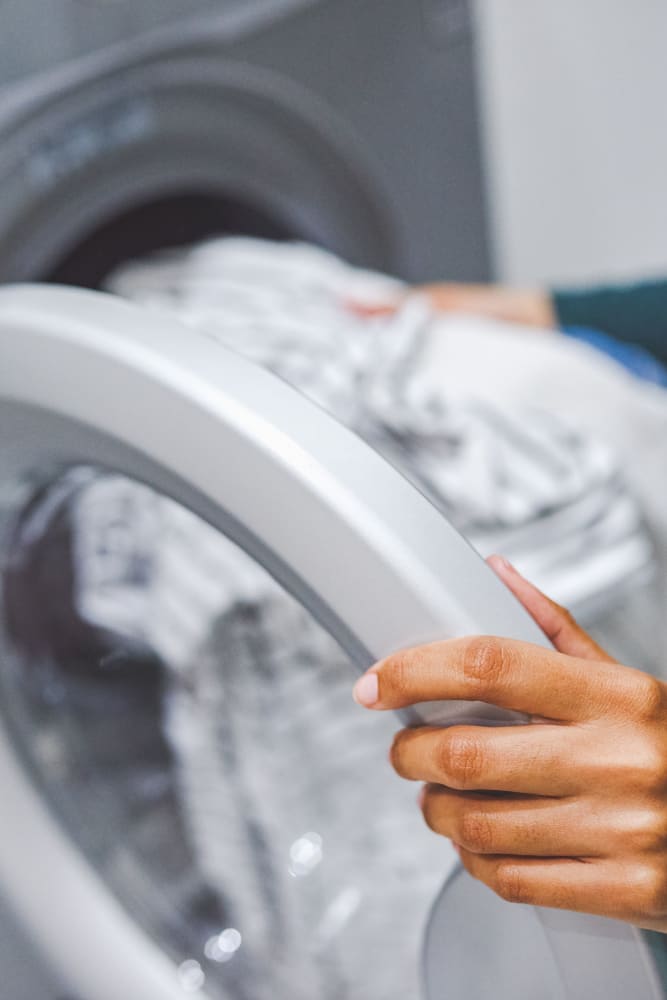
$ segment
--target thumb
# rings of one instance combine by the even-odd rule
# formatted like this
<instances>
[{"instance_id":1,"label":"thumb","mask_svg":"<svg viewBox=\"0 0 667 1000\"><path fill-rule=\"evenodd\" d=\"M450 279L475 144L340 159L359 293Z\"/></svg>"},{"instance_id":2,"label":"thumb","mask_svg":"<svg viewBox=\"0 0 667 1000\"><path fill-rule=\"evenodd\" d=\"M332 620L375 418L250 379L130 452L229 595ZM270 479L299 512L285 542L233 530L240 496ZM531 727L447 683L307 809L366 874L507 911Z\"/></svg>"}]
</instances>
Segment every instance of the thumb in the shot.
<instances>
[{"instance_id":1,"label":"thumb","mask_svg":"<svg viewBox=\"0 0 667 1000\"><path fill-rule=\"evenodd\" d=\"M521 575L505 558L494 554L486 560L488 564L507 587L514 594L559 652L580 658L612 663L617 662L599 646L577 623L568 611L550 599Z\"/></svg>"}]
</instances>

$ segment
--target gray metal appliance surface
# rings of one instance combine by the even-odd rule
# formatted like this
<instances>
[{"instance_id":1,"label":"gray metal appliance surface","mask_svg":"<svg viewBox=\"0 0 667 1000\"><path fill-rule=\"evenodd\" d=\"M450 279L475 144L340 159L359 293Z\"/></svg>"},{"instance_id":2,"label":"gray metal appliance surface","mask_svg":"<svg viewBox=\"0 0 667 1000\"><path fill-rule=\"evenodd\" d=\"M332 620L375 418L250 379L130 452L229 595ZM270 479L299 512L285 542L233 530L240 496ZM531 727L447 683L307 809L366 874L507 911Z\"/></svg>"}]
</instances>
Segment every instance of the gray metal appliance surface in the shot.
<instances>
[{"instance_id":1,"label":"gray metal appliance surface","mask_svg":"<svg viewBox=\"0 0 667 1000\"><path fill-rule=\"evenodd\" d=\"M0 180L4 194L0 208L0 280L56 280L95 286L115 264L144 252L222 232L310 239L354 261L422 281L430 277L483 278L489 270L475 89L473 27L467 4L450 0L217 0L136 4L128 0L56 0L52 3L6 1L0 5Z\"/></svg>"},{"instance_id":2,"label":"gray metal appliance surface","mask_svg":"<svg viewBox=\"0 0 667 1000\"><path fill-rule=\"evenodd\" d=\"M72 775L64 749L70 735L63 681L49 672L52 650L42 643L22 655L8 586L26 547L34 546L54 512L54 495L44 488L59 482L68 469L94 466L132 476L196 512L259 561L328 629L359 667L397 647L439 636L481 631L545 642L538 629L472 550L423 497L368 447L280 381L224 350L209 338L97 293L30 286L0 290L0 409L0 494L3 512L3 722L0 732L0 784L4 800L0 869L3 892L41 957L74 994L89 1000L116 1000L129 995L166 1000L195 992L212 997L244 997L244 981L205 975L202 954L173 958L173 915L167 902L147 908L149 852L142 868L132 868L116 842L115 867L105 871L103 844L85 845L90 818L76 808L91 792L84 759ZM490 995L548 1000L658 1000L666 994L648 937L625 925L581 916L507 906L460 873L451 878L434 910L426 938L424 985L428 1000L463 1000ZM102 714L89 711L97 703L90 689L77 687L79 715L89 720L82 748L91 754L100 730L112 748L104 780L92 773L93 797L101 813L114 782L137 809L136 788L115 778L113 763L125 742L146 738L121 698L125 729L110 697ZM421 705L414 721L517 721L474 704ZM35 620L52 620L64 585L63 564L39 583L51 597L27 609ZM232 958L242 934L229 927L203 946L211 964ZM308 833L293 845L292 863L300 866L322 853L319 837ZM267 961L275 978L270 995L298 996L298 979L288 988L280 981L281 955L273 951ZM354 908L349 885L328 919L339 930ZM330 981L322 996L371 995L372 979L366 973L347 995ZM79 789L69 815L53 791L64 780ZM130 839L132 808L107 835ZM388 924L402 939L414 931L391 911ZM356 828L347 812L342 838L353 837ZM395 959L384 965L394 983L400 971ZM167 831L169 843L179 839L174 822ZM253 719L243 716L240 726L253 733ZM375 872L372 883L380 893L382 872ZM268 885L271 870L265 867L260 882ZM373 945L362 960L371 968ZM419 965L418 949L408 963Z\"/></svg>"}]
</instances>

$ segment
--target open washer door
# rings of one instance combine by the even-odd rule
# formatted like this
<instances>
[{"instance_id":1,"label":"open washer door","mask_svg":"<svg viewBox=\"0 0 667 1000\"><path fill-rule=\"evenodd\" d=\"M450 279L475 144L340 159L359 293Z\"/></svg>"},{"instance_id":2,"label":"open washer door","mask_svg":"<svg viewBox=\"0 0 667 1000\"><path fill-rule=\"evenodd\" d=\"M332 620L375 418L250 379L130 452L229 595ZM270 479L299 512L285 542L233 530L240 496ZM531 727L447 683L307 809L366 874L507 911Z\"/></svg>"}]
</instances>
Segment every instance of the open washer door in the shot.
<instances>
[{"instance_id":1,"label":"open washer door","mask_svg":"<svg viewBox=\"0 0 667 1000\"><path fill-rule=\"evenodd\" d=\"M115 868L107 880L99 841L82 849L86 823L71 819L54 789L69 766L60 728L69 726L62 677L55 683L43 648L32 651L33 667L26 666L13 602L22 545L28 551L58 504L53 484L122 475L200 517L256 561L319 621L360 669L400 646L467 633L503 634L539 643L546 641L529 617L443 517L398 473L357 438L280 381L229 352L206 336L103 295L66 289L19 285L0 290L0 501L2 505L3 624L2 628L3 724L0 730L0 786L3 802L0 866L1 890L41 951L71 990L85 1000L114 1000L126 996L166 1000L198 991L212 997L259 997L242 977L217 982L196 957L174 956L144 908L141 865L132 869L136 892L134 900L110 885L128 861L115 855ZM460 872L448 883L434 911L426 939L425 990L429 1000L466 1000L480 996L625 1000L655 1000L665 995L647 939L631 928L596 919L511 907L494 899ZM450 724L461 720L494 724L522 719L478 704L423 705L408 721ZM240 944L241 932L223 924L205 946L206 960L227 967ZM356 904L349 886L326 912L319 938L323 953ZM291 846L291 875L299 877L321 858L322 839L307 833ZM126 708L109 709L112 699L86 731L92 746L98 731L111 724L117 745L130 741ZM306 997L371 996L370 984L359 979L347 993L330 978L325 986L306 985ZM277 955L267 995L297 997L298 988L281 982ZM53 603L34 591L42 621L66 583L55 574L49 582ZM75 701L87 711L95 694L78 688ZM201 738L201 727L188 730L187 751ZM211 791L204 811L215 809L213 769ZM347 785L342 784L339 811L346 812ZM229 705L229 691L218 704L208 688L209 704ZM233 773L244 767L244 760L227 760ZM40 700L24 692L33 685L45 696ZM162 927L168 927L172 914L161 912ZM129 829L112 831L116 843ZM280 949L280 934L268 937ZM22 638L30 646L30 625Z\"/></svg>"}]
</instances>

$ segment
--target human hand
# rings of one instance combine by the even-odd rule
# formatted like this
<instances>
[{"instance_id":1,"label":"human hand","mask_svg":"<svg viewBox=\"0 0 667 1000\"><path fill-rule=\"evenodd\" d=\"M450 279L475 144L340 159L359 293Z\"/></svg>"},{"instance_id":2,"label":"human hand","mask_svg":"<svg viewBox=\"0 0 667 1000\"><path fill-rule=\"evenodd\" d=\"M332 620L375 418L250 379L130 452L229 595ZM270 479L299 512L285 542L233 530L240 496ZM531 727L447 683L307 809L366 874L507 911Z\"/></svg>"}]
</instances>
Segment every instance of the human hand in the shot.
<instances>
[{"instance_id":1,"label":"human hand","mask_svg":"<svg viewBox=\"0 0 667 1000\"><path fill-rule=\"evenodd\" d=\"M394 313L406 298L420 296L427 299L436 311L471 314L534 327L553 328L558 324L550 294L536 289L517 289L498 285L441 283L415 287L403 297L386 303L367 305L356 301L349 303L350 309L358 315L370 318Z\"/></svg>"},{"instance_id":2,"label":"human hand","mask_svg":"<svg viewBox=\"0 0 667 1000\"><path fill-rule=\"evenodd\" d=\"M403 730L395 737L390 761L401 777L426 782L420 802L428 826L453 841L467 870L507 900L606 916L667 933L667 686L643 672L620 665L599 648L562 608L550 601L503 560L493 556L489 563L554 643L554 651L522 642L485 637L450 640L399 652L371 668L355 686L355 698L366 707L384 711L438 699L480 700L531 715L533 724L495 728L456 726L446 729L427 727Z\"/></svg>"}]
</instances>

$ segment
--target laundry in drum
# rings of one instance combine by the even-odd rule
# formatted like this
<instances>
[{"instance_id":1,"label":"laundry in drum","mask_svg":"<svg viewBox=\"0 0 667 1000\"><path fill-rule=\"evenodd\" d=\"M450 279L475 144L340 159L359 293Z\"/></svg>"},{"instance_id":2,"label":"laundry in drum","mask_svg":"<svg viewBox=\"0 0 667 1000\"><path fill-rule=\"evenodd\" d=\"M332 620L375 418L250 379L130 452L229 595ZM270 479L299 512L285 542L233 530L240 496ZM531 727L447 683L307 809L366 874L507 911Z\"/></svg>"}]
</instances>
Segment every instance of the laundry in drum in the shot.
<instances>
[{"instance_id":1,"label":"laundry in drum","mask_svg":"<svg viewBox=\"0 0 667 1000\"><path fill-rule=\"evenodd\" d=\"M619 459L596 439L579 433L550 409L488 402L482 392L449 397L446 380L440 385L431 365L431 346L444 334L454 339L458 320L435 315L426 302L412 297L392 316L369 321L356 318L345 305L353 298L374 302L400 297L403 285L383 275L353 268L332 254L312 246L229 237L127 264L107 280L108 290L154 310L162 310L210 336L281 377L357 433L413 481L483 555L501 551L555 599L581 613L651 574L654 556L639 507L623 477ZM467 365L473 372L479 364L472 350ZM493 335L502 338L503 330L488 324ZM579 553L574 568L570 564L573 552ZM461 343L470 332L462 327Z\"/></svg>"},{"instance_id":2,"label":"laundry in drum","mask_svg":"<svg viewBox=\"0 0 667 1000\"><path fill-rule=\"evenodd\" d=\"M139 924L174 962L182 988L217 998L353 998L363 980L370 997L385 998L397 984L410 996L419 990L418 954L423 925L451 855L445 844L430 836L413 809L412 789L398 787L378 749L389 742L396 723L385 716L368 724L349 697L358 670L331 637L251 558L188 510L136 481L94 467L76 467L46 486L18 521L5 588L14 651L2 676L2 708L38 787L76 845ZM65 585L53 577L71 568Z\"/></svg>"}]
</instances>

